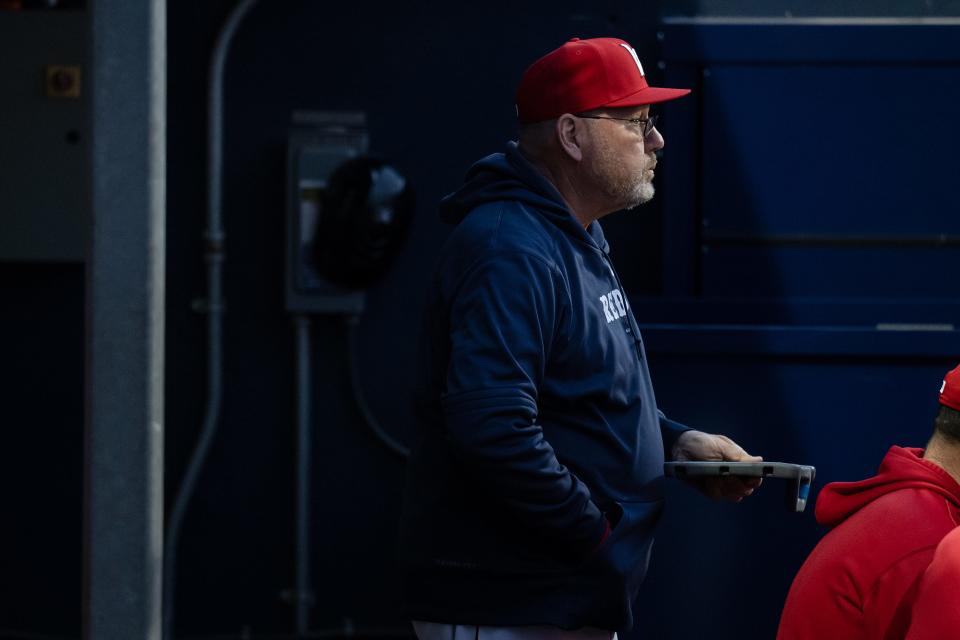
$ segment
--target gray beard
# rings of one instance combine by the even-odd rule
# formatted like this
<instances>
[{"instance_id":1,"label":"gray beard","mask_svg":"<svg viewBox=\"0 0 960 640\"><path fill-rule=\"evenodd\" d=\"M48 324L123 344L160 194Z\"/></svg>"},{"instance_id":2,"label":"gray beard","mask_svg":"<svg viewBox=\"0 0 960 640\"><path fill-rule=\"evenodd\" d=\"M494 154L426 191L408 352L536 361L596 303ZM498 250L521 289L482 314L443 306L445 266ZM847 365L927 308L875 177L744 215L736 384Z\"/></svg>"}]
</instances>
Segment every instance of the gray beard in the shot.
<instances>
[{"instance_id":1,"label":"gray beard","mask_svg":"<svg viewBox=\"0 0 960 640\"><path fill-rule=\"evenodd\" d=\"M603 190L610 199L617 204L618 210L627 210L632 209L651 200L654 196L655 190L653 183L645 180L641 177L631 180L629 176L619 176L615 178L607 174Z\"/></svg>"},{"instance_id":2,"label":"gray beard","mask_svg":"<svg viewBox=\"0 0 960 640\"><path fill-rule=\"evenodd\" d=\"M595 177L604 193L616 204L618 210L625 210L634 208L651 200L654 196L655 190L652 182L644 179L645 170L641 170L640 174L635 176L625 172L623 165L617 157L606 148L602 148L599 155L598 164L594 172Z\"/></svg>"},{"instance_id":3,"label":"gray beard","mask_svg":"<svg viewBox=\"0 0 960 640\"><path fill-rule=\"evenodd\" d=\"M623 209L632 209L653 199L655 193L655 189L652 182L643 181L635 185L632 191L627 205Z\"/></svg>"}]
</instances>

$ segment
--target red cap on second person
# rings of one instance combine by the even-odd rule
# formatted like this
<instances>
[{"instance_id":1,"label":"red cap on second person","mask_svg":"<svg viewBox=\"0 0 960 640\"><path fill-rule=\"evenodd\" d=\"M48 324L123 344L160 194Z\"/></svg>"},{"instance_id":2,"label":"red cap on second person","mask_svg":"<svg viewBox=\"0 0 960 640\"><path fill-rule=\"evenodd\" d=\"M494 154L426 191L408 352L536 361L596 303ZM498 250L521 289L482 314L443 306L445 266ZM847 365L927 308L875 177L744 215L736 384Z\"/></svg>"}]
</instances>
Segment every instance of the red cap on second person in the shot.
<instances>
[{"instance_id":1,"label":"red cap on second person","mask_svg":"<svg viewBox=\"0 0 960 640\"><path fill-rule=\"evenodd\" d=\"M517 115L522 125L553 119L565 113L575 114L603 107L628 107L658 103L678 98L690 93L690 89L681 89L650 87L645 78L643 68L633 48L623 40L613 38L573 39L534 62L523 74L516 96Z\"/></svg>"},{"instance_id":2,"label":"red cap on second person","mask_svg":"<svg viewBox=\"0 0 960 640\"><path fill-rule=\"evenodd\" d=\"M960 411L960 365L947 374L944 379L941 388L939 399L940 404L944 405L953 409Z\"/></svg>"}]
</instances>

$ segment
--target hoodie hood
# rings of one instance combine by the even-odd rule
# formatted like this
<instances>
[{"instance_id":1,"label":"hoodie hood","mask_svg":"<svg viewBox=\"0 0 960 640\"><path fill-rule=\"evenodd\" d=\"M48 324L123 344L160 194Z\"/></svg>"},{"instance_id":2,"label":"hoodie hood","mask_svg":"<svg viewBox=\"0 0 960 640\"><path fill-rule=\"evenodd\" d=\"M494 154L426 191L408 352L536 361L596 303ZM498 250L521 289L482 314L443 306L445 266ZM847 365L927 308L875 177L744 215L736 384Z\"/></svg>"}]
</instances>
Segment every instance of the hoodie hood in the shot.
<instances>
[{"instance_id":1,"label":"hoodie hood","mask_svg":"<svg viewBox=\"0 0 960 640\"><path fill-rule=\"evenodd\" d=\"M826 485L821 491L817 500L815 512L817 522L833 528L873 501L887 494L903 489L921 489L937 492L953 504L954 508L960 509L960 486L944 469L932 462L922 458L924 450L919 448L904 448L893 445L884 458L875 477L856 482L837 482Z\"/></svg>"},{"instance_id":2,"label":"hoodie hood","mask_svg":"<svg viewBox=\"0 0 960 640\"><path fill-rule=\"evenodd\" d=\"M585 230L574 217L559 192L521 153L516 142L510 141L505 152L492 154L475 163L467 172L464 184L461 188L443 198L440 204L440 217L446 223L457 224L474 208L488 203L504 201L522 202L576 239L594 246L608 254L610 249L599 224L595 221Z\"/></svg>"}]
</instances>

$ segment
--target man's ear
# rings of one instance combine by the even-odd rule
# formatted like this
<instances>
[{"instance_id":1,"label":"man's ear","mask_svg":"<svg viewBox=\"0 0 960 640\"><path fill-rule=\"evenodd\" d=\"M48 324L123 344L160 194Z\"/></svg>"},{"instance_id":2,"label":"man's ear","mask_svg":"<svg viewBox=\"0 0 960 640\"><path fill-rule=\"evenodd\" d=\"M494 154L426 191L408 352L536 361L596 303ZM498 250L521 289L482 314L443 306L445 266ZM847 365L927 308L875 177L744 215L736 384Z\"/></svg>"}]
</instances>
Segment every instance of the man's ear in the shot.
<instances>
[{"instance_id":1,"label":"man's ear","mask_svg":"<svg viewBox=\"0 0 960 640\"><path fill-rule=\"evenodd\" d=\"M555 134L562 150L572 159L578 162L582 160L583 154L581 146L584 141L584 136L585 132L582 121L570 114L563 114L557 119L555 127Z\"/></svg>"}]
</instances>

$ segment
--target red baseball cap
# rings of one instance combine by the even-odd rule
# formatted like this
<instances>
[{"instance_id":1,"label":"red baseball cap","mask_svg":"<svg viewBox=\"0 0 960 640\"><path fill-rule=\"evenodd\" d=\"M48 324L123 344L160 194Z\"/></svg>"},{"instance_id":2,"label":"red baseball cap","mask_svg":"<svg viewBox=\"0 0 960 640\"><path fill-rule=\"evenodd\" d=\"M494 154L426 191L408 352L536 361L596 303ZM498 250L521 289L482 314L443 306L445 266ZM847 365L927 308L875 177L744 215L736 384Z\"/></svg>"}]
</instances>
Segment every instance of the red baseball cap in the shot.
<instances>
[{"instance_id":1,"label":"red baseball cap","mask_svg":"<svg viewBox=\"0 0 960 640\"><path fill-rule=\"evenodd\" d=\"M689 89L658 88L649 86L645 78L643 68L633 48L625 41L615 38L573 39L534 62L525 72L520 82L516 98L517 116L522 125L553 119L565 113L574 114L603 107L626 107L653 104L675 99L691 93Z\"/></svg>"},{"instance_id":2,"label":"red baseball cap","mask_svg":"<svg viewBox=\"0 0 960 640\"><path fill-rule=\"evenodd\" d=\"M960 411L960 365L947 374L944 379L941 387L939 399L940 404L944 405L953 409Z\"/></svg>"}]
</instances>

